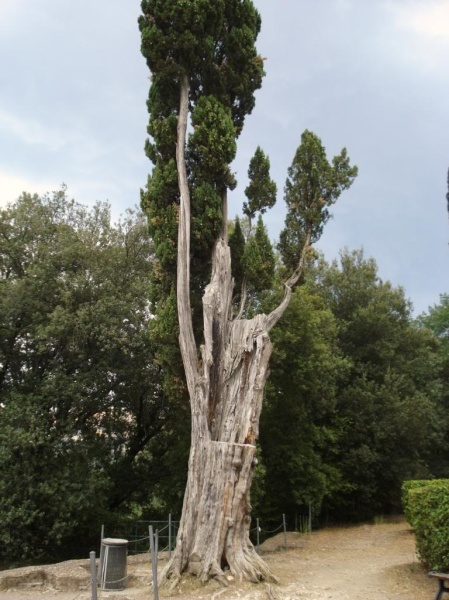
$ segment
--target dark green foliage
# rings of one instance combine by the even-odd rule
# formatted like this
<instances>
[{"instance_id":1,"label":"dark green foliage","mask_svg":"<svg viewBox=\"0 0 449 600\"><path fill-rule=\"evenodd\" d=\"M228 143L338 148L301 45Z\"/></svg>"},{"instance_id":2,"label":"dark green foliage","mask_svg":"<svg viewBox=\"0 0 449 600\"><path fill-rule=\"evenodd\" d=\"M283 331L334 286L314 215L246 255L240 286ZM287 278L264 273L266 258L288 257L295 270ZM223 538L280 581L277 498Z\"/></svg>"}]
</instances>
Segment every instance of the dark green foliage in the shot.
<instances>
[{"instance_id":1,"label":"dark green foliage","mask_svg":"<svg viewBox=\"0 0 449 600\"><path fill-rule=\"evenodd\" d=\"M86 551L93 532L97 533L102 522L110 522L107 500L111 493L112 482L108 476L98 468L93 468L93 461L103 454L100 439L96 445L94 439L79 441L66 425L64 434L60 431L61 427L45 406L49 402L44 395L9 393L7 403L0 413L0 491L2 499L2 512L0 530L2 549L0 557L6 562L34 559L46 560L76 555L81 551Z\"/></svg>"},{"instance_id":2,"label":"dark green foliage","mask_svg":"<svg viewBox=\"0 0 449 600\"><path fill-rule=\"evenodd\" d=\"M279 248L285 266L292 270L296 268L307 231L311 234L312 243L320 238L324 226L330 218L329 208L334 204L344 190L349 188L357 175L357 167L351 167L345 148L340 154L334 157L331 164L327 159L325 150L320 139L313 133L306 130L301 137L301 143L297 150L291 166L289 167L284 196L287 206L286 226L280 236Z\"/></svg>"},{"instance_id":3,"label":"dark green foliage","mask_svg":"<svg viewBox=\"0 0 449 600\"><path fill-rule=\"evenodd\" d=\"M132 512L132 502L147 484L148 473L152 466L151 445L156 435L167 425L168 407L163 395L148 332L149 312L147 293L152 254L145 221L141 216L130 214L120 225L112 226L108 206L98 205L90 211L72 201L62 191L43 198L26 194L0 213L0 282L0 495L3 499L0 532L1 547L0 556L7 559L39 558L80 552L82 540L89 544L91 535L97 536L102 520L106 523Z\"/></svg>"},{"instance_id":4,"label":"dark green foliage","mask_svg":"<svg viewBox=\"0 0 449 600\"><path fill-rule=\"evenodd\" d=\"M415 506L413 502L413 498L411 496L410 491L416 488L424 487L434 480L408 480L403 482L402 489L402 501L403 513L406 519L412 527L414 527L415 511Z\"/></svg>"},{"instance_id":5,"label":"dark green foliage","mask_svg":"<svg viewBox=\"0 0 449 600\"><path fill-rule=\"evenodd\" d=\"M433 334L436 338L438 346L438 372L441 386L440 401L440 421L444 429L444 437L442 445L437 448L433 458L433 470L440 477L449 477L449 422L447 418L449 406L449 294L442 294L440 298L440 303L429 308L427 314L423 314L418 317L417 322L420 327L425 329Z\"/></svg>"},{"instance_id":6,"label":"dark green foliage","mask_svg":"<svg viewBox=\"0 0 449 600\"><path fill-rule=\"evenodd\" d=\"M150 232L155 242L156 255L165 271L169 266L164 260L165 254L164 247L160 249L158 230L162 231L160 238L168 237L176 248L176 231L167 228L163 218L159 218L171 204L180 202L176 177L163 175L169 168L171 174L176 168L171 162L175 155L176 139L176 117L179 106L179 75L184 72L189 76L193 131L189 141L189 165L192 190L192 211L201 222L196 229L204 233L209 230L211 238L216 235L220 221L218 214L223 188L236 186L228 166L235 156L235 139L243 125L245 116L250 113L254 105L254 91L260 87L263 74L263 65L254 44L260 29L260 17L250 0L217 1L211 4L208 0L182 1L143 0L139 25L142 36L142 52L152 73L152 82L148 104L150 114L149 133L153 141L147 141L147 154L155 166L142 200L149 217ZM204 211L206 194L210 193L213 187L216 192L210 194L211 211ZM202 191L194 193L195 186L205 186ZM204 268L196 274L204 281ZM208 246L210 251L215 239L211 239ZM196 256L196 246L194 242L192 255ZM194 236L194 240L200 240L200 235ZM174 267L172 256L172 278Z\"/></svg>"},{"instance_id":7,"label":"dark green foliage","mask_svg":"<svg viewBox=\"0 0 449 600\"><path fill-rule=\"evenodd\" d=\"M336 320L317 292L308 286L300 286L295 292L286 313L272 334L274 345L271 374L264 408L261 418L261 441L263 462L266 468L265 483L268 491L263 509L265 516L275 517L283 513L287 514L289 522L293 523L296 515L304 504L312 503L315 509L319 509L324 498L330 495L339 484L339 469L329 461L335 441L336 395L337 383L349 367L338 349Z\"/></svg>"},{"instance_id":8,"label":"dark green foliage","mask_svg":"<svg viewBox=\"0 0 449 600\"><path fill-rule=\"evenodd\" d=\"M449 337L449 294L441 294L439 304L429 308L428 315L424 314L420 318L424 324L433 330L434 332L440 339L445 340Z\"/></svg>"},{"instance_id":9,"label":"dark green foliage","mask_svg":"<svg viewBox=\"0 0 449 600\"><path fill-rule=\"evenodd\" d=\"M139 17L139 25L142 36L142 53L146 59L148 66L153 73L166 73L173 81L183 71L191 75L200 71L204 77L204 70L208 68L214 58L215 50L215 41L219 36L224 14L225 0L218 0L212 4L207 0L195 0L190 2L159 0L142 0L141 7L143 15Z\"/></svg>"},{"instance_id":10,"label":"dark green foliage","mask_svg":"<svg viewBox=\"0 0 449 600\"><path fill-rule=\"evenodd\" d=\"M264 224L261 215L259 218L255 230L245 245L242 263L244 275L247 277L248 283L255 292L260 292L266 289L269 289L273 282L274 277L275 261L273 250Z\"/></svg>"},{"instance_id":11,"label":"dark green foliage","mask_svg":"<svg viewBox=\"0 0 449 600\"><path fill-rule=\"evenodd\" d=\"M230 110L226 108L212 96L202 96L196 104L192 114L192 123L194 130L189 137L188 147L190 172L194 181L205 181L220 191L225 187L234 187L234 182L230 172L229 165L235 157L236 149L235 131L231 116Z\"/></svg>"},{"instance_id":12,"label":"dark green foliage","mask_svg":"<svg viewBox=\"0 0 449 600\"><path fill-rule=\"evenodd\" d=\"M361 252L343 252L340 269L336 263L319 275L318 283L327 305L332 311L339 325L339 348L352 365L344 381L340 383L337 395L339 442L333 450L344 480L351 483L351 487L344 493L329 501L328 508L347 518L367 518L377 513L397 511L400 507L400 492L403 479L429 475L429 462L433 447L441 440L438 403L440 389L437 377L437 349L434 337L414 326L409 305L400 288L396 289L378 279L376 263L372 260L365 260Z\"/></svg>"},{"instance_id":13,"label":"dark green foliage","mask_svg":"<svg viewBox=\"0 0 449 600\"><path fill-rule=\"evenodd\" d=\"M243 212L251 221L255 216L257 212L265 213L267 209L272 208L276 201L277 185L270 177L270 163L269 159L259 146L250 162L248 172L249 184L245 190L245 194L248 199L248 203L244 202L243 207Z\"/></svg>"},{"instance_id":14,"label":"dark green foliage","mask_svg":"<svg viewBox=\"0 0 449 600\"><path fill-rule=\"evenodd\" d=\"M144 0L139 25L142 36L142 52L153 75L148 102L150 117L148 132L152 138L146 145L146 153L155 166L142 197L142 206L148 215L150 231L154 243L157 260L161 262L160 284L156 281L154 298L156 302L167 294L173 282L176 258L176 206L179 202L175 159L177 114L179 106L179 79L181 72L189 76L193 131L188 144L188 160L192 198L193 226L193 262L192 276L194 287L203 287L208 275L211 249L221 226L221 200L223 189L235 187L235 181L228 167L235 155L235 139L254 105L254 92L260 87L263 75L263 65L254 44L260 29L260 17L250 0L218 0L212 3L207 0L184 1Z\"/></svg>"},{"instance_id":15,"label":"dark green foliage","mask_svg":"<svg viewBox=\"0 0 449 600\"><path fill-rule=\"evenodd\" d=\"M440 303L431 307L429 307L428 314L424 313L418 319L419 324L431 330L440 341L442 358L449 362L449 294L442 294L440 297Z\"/></svg>"},{"instance_id":16,"label":"dark green foliage","mask_svg":"<svg viewBox=\"0 0 449 600\"><path fill-rule=\"evenodd\" d=\"M412 526L415 536L418 553L423 563L430 569L445 572L449 570L449 480L438 480L405 482L403 489L403 496L407 519Z\"/></svg>"},{"instance_id":17,"label":"dark green foliage","mask_svg":"<svg viewBox=\"0 0 449 600\"><path fill-rule=\"evenodd\" d=\"M192 114L193 133L189 136L187 160L192 188L192 233L191 237L195 250L196 263L206 265L210 263L211 249L222 228L222 200L223 190L235 188L235 181L229 167L235 156L236 149L235 132L230 113L225 107L212 96L203 96L198 101Z\"/></svg>"},{"instance_id":18,"label":"dark green foliage","mask_svg":"<svg viewBox=\"0 0 449 600\"><path fill-rule=\"evenodd\" d=\"M150 113L146 153L154 165L142 198L142 207L148 217L149 231L154 244L154 265L151 284L152 311L155 315L152 335L157 347L157 356L164 373L164 388L173 401L186 402L182 363L178 347L176 310L174 303L179 195L175 158L181 75L188 76L190 108L193 130L189 136L186 158L192 209L191 238L191 301L195 333L200 339L202 311L201 297L210 274L212 248L222 229L222 206L227 189L233 189L236 183L229 167L235 155L236 141L246 117L254 107L254 93L260 87L264 73L262 59L258 56L255 45L260 28L260 17L251 0L191 0L143 0L139 24L142 42L142 53L152 74L152 81L147 105Z\"/></svg>"},{"instance_id":19,"label":"dark green foliage","mask_svg":"<svg viewBox=\"0 0 449 600\"><path fill-rule=\"evenodd\" d=\"M261 216L270 208L274 206L276 199L276 183L270 179L270 162L259 146L249 164L248 176L250 182L245 191L248 201L243 203L243 212L246 217L245 223L247 227L246 236L244 236L239 221L236 225L236 230L230 240L233 273L237 273L236 280L238 287L236 299L240 301L239 289L244 290L246 298L250 299L249 305L254 305L260 302L260 294L269 290L273 285L276 264L274 252ZM255 229L253 229L253 220L258 212L259 216ZM239 236L238 241L235 236Z\"/></svg>"},{"instance_id":20,"label":"dark green foliage","mask_svg":"<svg viewBox=\"0 0 449 600\"><path fill-rule=\"evenodd\" d=\"M194 204L194 209L192 212L191 229L191 241L195 244L196 252L196 258L194 271L198 273L198 267L201 265L208 267L210 263L210 249L220 232L222 224L222 198L217 189L207 182L203 182L195 187L192 194L192 200Z\"/></svg>"},{"instance_id":21,"label":"dark green foliage","mask_svg":"<svg viewBox=\"0 0 449 600\"><path fill-rule=\"evenodd\" d=\"M193 103L203 95L213 95L222 104L230 110L237 133L241 131L245 117L254 108L254 91L260 87L263 75L263 60L258 56L254 43L260 30L261 19L251 0L217 0L212 3L208 0L194 0L187 2L180 0L143 0L141 6L143 15L139 19L139 25L142 36L142 52L154 77L154 82L162 76L168 76L175 85L180 73L186 73L191 81L191 94ZM161 113L167 117L167 110L154 112L152 106L150 111L157 119ZM178 96L174 92L171 96L171 102L177 107ZM160 87L164 88L167 82L163 81ZM167 86L171 92L175 87Z\"/></svg>"},{"instance_id":22,"label":"dark green foliage","mask_svg":"<svg viewBox=\"0 0 449 600\"><path fill-rule=\"evenodd\" d=\"M153 242L158 251L158 260L160 267L154 275L156 281L160 281L165 289L171 284L171 278L164 272L173 270L176 263L176 244L178 209L178 183L176 165L173 157L166 165L159 164L155 166L152 175L148 180L147 193L149 197L163 197L167 200L159 209L149 212L148 223ZM150 210L146 203L146 196L142 195L142 207Z\"/></svg>"},{"instance_id":23,"label":"dark green foliage","mask_svg":"<svg viewBox=\"0 0 449 600\"><path fill-rule=\"evenodd\" d=\"M268 488L266 509L271 514L285 512L293 516L302 503L310 501L317 507L322 506L322 518L339 521L368 519L377 515L400 511L401 484L406 478L435 476L441 472L441 465L435 458L444 448L445 417L441 411L441 387L439 376L438 343L431 331L415 326L403 291L379 280L375 260L363 258L363 252L343 252L340 264L328 265L321 260L307 275L305 284L296 291L289 309L273 333L274 347L269 389L261 421L261 444Z\"/></svg>"},{"instance_id":24,"label":"dark green foliage","mask_svg":"<svg viewBox=\"0 0 449 600\"><path fill-rule=\"evenodd\" d=\"M231 255L231 259L232 271L235 282L235 286L238 294L243 282L244 276L243 258L245 249L245 240L239 218L237 217L234 222L234 226L229 236L229 244Z\"/></svg>"}]
</instances>

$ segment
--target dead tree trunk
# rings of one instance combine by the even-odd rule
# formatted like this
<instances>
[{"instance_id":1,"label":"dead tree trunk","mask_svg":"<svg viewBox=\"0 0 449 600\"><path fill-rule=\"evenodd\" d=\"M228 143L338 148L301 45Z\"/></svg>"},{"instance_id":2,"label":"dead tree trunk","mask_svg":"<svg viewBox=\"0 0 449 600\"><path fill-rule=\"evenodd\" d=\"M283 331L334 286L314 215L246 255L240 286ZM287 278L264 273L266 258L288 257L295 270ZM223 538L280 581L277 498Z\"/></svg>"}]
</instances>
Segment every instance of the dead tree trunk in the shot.
<instances>
[{"instance_id":1,"label":"dead tree trunk","mask_svg":"<svg viewBox=\"0 0 449 600\"><path fill-rule=\"evenodd\" d=\"M203 296L204 344L197 352L191 317L189 283L190 199L185 166L184 150L187 124L189 87L187 77L181 78L181 98L178 122L177 163L181 199L178 235L178 268L177 295L181 350L191 402L192 426L188 478L176 548L162 575L162 581L174 577L176 581L185 570L195 574L203 581L215 576L226 585L225 566L233 577L253 581L276 580L256 552L249 538L251 515L250 495L263 395L272 347L268 333L286 309L293 286L299 276L305 254L304 250L296 274L287 282L285 297L279 308L269 315L259 315L251 319L231 319L232 285L230 251L225 239L220 238L215 245L211 280Z\"/></svg>"},{"instance_id":2,"label":"dead tree trunk","mask_svg":"<svg viewBox=\"0 0 449 600\"><path fill-rule=\"evenodd\" d=\"M205 333L205 343L201 350L202 358L196 379L192 407L192 436L188 480L176 550L165 572L178 576L185 570L196 574L204 581L213 575L225 583L222 569L226 565L234 577L255 581L274 578L257 554L249 538L251 518L250 491L255 460L255 446L271 348L267 332L267 316L261 315L249 320L230 320L232 289L229 248L222 239L216 245L212 279L203 297Z\"/></svg>"}]
</instances>

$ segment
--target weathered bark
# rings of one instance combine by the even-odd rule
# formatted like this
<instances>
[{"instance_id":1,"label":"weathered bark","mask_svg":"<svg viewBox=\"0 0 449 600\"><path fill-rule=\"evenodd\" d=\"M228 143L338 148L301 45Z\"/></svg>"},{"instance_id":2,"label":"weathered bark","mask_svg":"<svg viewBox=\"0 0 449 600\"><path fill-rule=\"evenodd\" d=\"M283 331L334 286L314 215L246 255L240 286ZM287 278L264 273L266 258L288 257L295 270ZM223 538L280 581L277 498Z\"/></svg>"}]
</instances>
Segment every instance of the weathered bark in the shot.
<instances>
[{"instance_id":1,"label":"weathered bark","mask_svg":"<svg viewBox=\"0 0 449 600\"><path fill-rule=\"evenodd\" d=\"M268 364L272 349L267 330L267 315L260 315L250 320L231 320L232 281L230 267L230 251L224 240L219 240L215 248L211 283L207 287L203 300L205 343L201 350L202 360L197 364L199 369L192 406L192 437L188 480L176 550L163 575L164 580L169 574L178 577L185 570L197 574L203 581L213 576L225 583L223 567L227 566L234 577L254 581L275 579L255 550L249 538L251 518L250 492L256 452L255 442L258 434L264 387L268 373Z\"/></svg>"},{"instance_id":2,"label":"weathered bark","mask_svg":"<svg viewBox=\"0 0 449 600\"><path fill-rule=\"evenodd\" d=\"M299 269L286 284L285 298L279 307L269 315L259 315L251 319L231 318L232 291L231 260L224 229L215 246L211 280L205 291L203 299L204 342L199 355L196 348L191 317L189 286L190 228L190 200L184 153L188 111L189 82L184 75L181 79L180 109L178 121L177 163L181 201L179 217L178 242L177 297L180 331L180 345L190 397L192 417L191 445L188 478L176 548L162 575L162 583L172 576L176 581L184 571L194 573L204 581L213 576L226 584L225 566L233 577L253 581L276 580L256 552L249 538L251 518L250 491L255 463L256 441L259 431L259 421L272 346L268 332L284 312L304 261L305 249L302 254Z\"/></svg>"}]
</instances>

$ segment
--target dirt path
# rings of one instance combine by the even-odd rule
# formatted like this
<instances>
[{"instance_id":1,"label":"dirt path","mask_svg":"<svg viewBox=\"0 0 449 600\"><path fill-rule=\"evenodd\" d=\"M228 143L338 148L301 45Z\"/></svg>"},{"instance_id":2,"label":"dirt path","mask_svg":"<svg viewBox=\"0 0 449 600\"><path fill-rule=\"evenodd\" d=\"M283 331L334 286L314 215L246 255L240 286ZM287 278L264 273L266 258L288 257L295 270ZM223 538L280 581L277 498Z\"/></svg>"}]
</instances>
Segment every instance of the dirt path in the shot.
<instances>
[{"instance_id":1,"label":"dirt path","mask_svg":"<svg viewBox=\"0 0 449 600\"><path fill-rule=\"evenodd\" d=\"M437 586L428 576L417 560L413 536L407 524L403 522L385 524L329 529L302 536L292 533L288 533L288 550L283 549L284 539L283 533L269 540L260 548L273 572L280 578L280 585L269 589L263 585L256 586L233 584L226 590L213 583L201 588L195 583L186 579L175 592L172 600L266 600L269 596L286 600L428 600L434 597ZM51 600L88 600L91 596L86 591L62 593L55 590L25 589L0 591L0 600ZM144 577L127 589L119 592L99 592L98 600L140 600L153 598L152 591L149 587L149 577ZM150 573L149 565L144 562L135 563L129 562L128 572ZM161 592L161 599L167 596L166 592Z\"/></svg>"},{"instance_id":2,"label":"dirt path","mask_svg":"<svg viewBox=\"0 0 449 600\"><path fill-rule=\"evenodd\" d=\"M354 600L358 599L371 600L430 600L435 594L437 585L428 579L426 572L417 560L413 535L407 525L402 523L363 526L323 530L306 537L303 549L286 551L284 561L279 554L273 557L272 566L281 576L282 596L288 598L330 600Z\"/></svg>"}]
</instances>

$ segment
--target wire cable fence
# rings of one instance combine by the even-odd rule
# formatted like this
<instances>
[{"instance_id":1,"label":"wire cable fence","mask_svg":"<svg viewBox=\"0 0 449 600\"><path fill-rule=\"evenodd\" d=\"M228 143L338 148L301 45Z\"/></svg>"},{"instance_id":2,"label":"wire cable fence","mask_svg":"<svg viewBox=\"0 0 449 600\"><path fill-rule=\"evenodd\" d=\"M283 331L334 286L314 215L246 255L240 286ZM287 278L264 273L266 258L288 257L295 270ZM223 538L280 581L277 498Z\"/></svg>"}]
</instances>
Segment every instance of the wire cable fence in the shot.
<instances>
[{"instance_id":1,"label":"wire cable fence","mask_svg":"<svg viewBox=\"0 0 449 600\"><path fill-rule=\"evenodd\" d=\"M159 552L169 552L169 558L176 545L176 539L179 527L179 521L174 521L170 513L168 521L142 520L136 521L132 532L125 540L115 539L109 541L116 542L124 541L127 545L127 551L132 555L148 553L152 566L153 588L154 600L158 600L157 577L157 566ZM111 592L111 586L123 583L133 576L134 571L112 581L106 580L106 574L104 568L103 540L107 542L104 538L104 525L101 531L101 551L99 565L99 574L96 570L95 552L91 552L91 576L92 600L96 600L102 597L103 592ZM284 545L287 550L287 517L283 513L281 523L269 519L263 527L260 518L255 519L257 525L250 530L250 535L256 547L258 553L260 550L260 543L281 532L284 532ZM295 515L294 527L289 528L301 533L311 532L312 520L311 509L309 505L309 515ZM77 594L72 600L76 600L81 594Z\"/></svg>"},{"instance_id":2,"label":"wire cable fence","mask_svg":"<svg viewBox=\"0 0 449 600\"><path fill-rule=\"evenodd\" d=\"M130 554L140 554L150 551L150 537L148 533L150 525L158 535L159 547L159 552L168 552L170 556L176 545L176 539L179 527L179 521L175 521L171 519L171 515L169 515L169 521L140 520L135 522L134 530L129 536L129 548Z\"/></svg>"},{"instance_id":3,"label":"wire cable fence","mask_svg":"<svg viewBox=\"0 0 449 600\"><path fill-rule=\"evenodd\" d=\"M282 531L284 532L284 545L287 550L287 530L304 534L312 531L312 513L311 505L308 506L308 514L294 515L294 525L287 526L287 521L285 513L282 516L282 522L278 525L279 521L268 520L266 526L262 527L261 521L258 517L256 520L256 526L250 529L250 536L253 542L256 546L257 551L259 552L261 543Z\"/></svg>"},{"instance_id":4,"label":"wire cable fence","mask_svg":"<svg viewBox=\"0 0 449 600\"><path fill-rule=\"evenodd\" d=\"M103 588L123 583L123 589L126 582L135 577L143 579L152 587L155 597L158 592L155 585L150 581L157 581L157 571L158 553L165 552L171 553L175 548L177 535L179 528L179 521L173 520L170 514L168 520L142 520L136 521L129 535L119 538L105 539L104 525L101 529L101 548L103 548L103 541L112 543L123 542L127 546L124 555L124 563L128 567L127 554L148 554L148 563L151 562L152 576L151 580L150 572L142 574L143 569L139 566L132 568L133 562L128 563L132 570L118 577L108 576L102 571L102 552L98 560L95 556L95 552L90 553L92 600L103 597L103 591L106 595L112 590ZM272 519L263 522L259 518L255 519L256 525L250 529L251 537L259 552L261 542L283 531L285 538L285 546L287 550L287 521L286 516L282 514L282 521ZM294 515L289 524L289 529L304 533L311 531L311 509L308 515ZM86 591L77 591L70 600L78 600ZM142 561L136 557L136 564L141 565ZM146 564L147 560L144 558L142 563ZM146 565L144 571L148 571Z\"/></svg>"},{"instance_id":5,"label":"wire cable fence","mask_svg":"<svg viewBox=\"0 0 449 600\"><path fill-rule=\"evenodd\" d=\"M95 551L90 552L90 577L91 599L96 600L103 597L103 593L125 589L129 579L141 570L138 566L131 572L127 573L128 562L127 558L128 552L129 540L121 538L104 538L104 525L101 530L101 549L97 569L97 560ZM144 551L148 553L151 564L153 596L154 600L158 600L157 570L158 566L159 538L159 531L154 531L152 523L148 527L148 535L133 539L134 544L143 543L148 548ZM170 537L173 531L171 517L168 523L160 529L167 532L170 547ZM78 593L72 600L76 600Z\"/></svg>"},{"instance_id":6,"label":"wire cable fence","mask_svg":"<svg viewBox=\"0 0 449 600\"><path fill-rule=\"evenodd\" d=\"M285 538L284 541L285 548L287 548L286 527L286 519L284 514L283 516L282 523L278 526L273 529L265 529L261 526L261 522L259 518L256 519L256 526L250 530L250 534L255 542L257 552L260 552L260 544L264 541L270 537L283 530Z\"/></svg>"},{"instance_id":7,"label":"wire cable fence","mask_svg":"<svg viewBox=\"0 0 449 600\"><path fill-rule=\"evenodd\" d=\"M134 523L133 531L124 537L129 541L128 550L130 555L142 554L150 552L150 544L149 527L151 526L158 538L159 548L159 552L168 552L170 557L176 545L176 540L179 528L179 521L172 519L171 513L166 520L139 520ZM270 537L282 531L286 534L287 530L298 532L302 534L312 531L312 510L310 504L303 513L305 514L295 514L288 526L285 513L280 523L279 520L270 519L263 521L259 518L255 519L255 526L250 529L250 537L257 547ZM102 528L102 540L104 531Z\"/></svg>"},{"instance_id":8,"label":"wire cable fence","mask_svg":"<svg viewBox=\"0 0 449 600\"><path fill-rule=\"evenodd\" d=\"M111 580L107 578L105 566L102 562L101 555L97 570L97 561L95 552L90 552L90 582L91 600L98 600L102 598L110 598L110 593L123 590L127 587L126 582L132 578L138 571L138 567L133 570L122 577L118 579ZM157 573L157 557L153 554L151 556L151 562L155 564L153 571L153 577L156 570ZM85 591L80 591L70 600L77 600L81 594L85 594ZM155 589L154 596L155 600L158 600L157 593ZM153 552L155 547L157 552L157 546L153 546Z\"/></svg>"}]
</instances>

